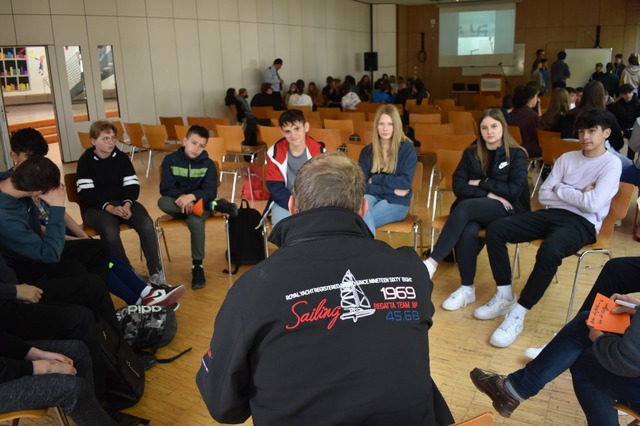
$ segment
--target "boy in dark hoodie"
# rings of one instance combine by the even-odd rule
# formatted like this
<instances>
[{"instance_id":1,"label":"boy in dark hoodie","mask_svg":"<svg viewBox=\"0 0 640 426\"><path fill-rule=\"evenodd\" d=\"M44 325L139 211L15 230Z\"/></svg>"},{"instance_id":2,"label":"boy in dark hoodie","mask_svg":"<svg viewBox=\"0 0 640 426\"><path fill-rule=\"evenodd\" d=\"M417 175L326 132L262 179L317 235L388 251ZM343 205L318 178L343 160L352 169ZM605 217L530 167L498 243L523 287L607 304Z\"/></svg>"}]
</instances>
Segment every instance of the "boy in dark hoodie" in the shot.
<instances>
[{"instance_id":1,"label":"boy in dark hoodie","mask_svg":"<svg viewBox=\"0 0 640 426\"><path fill-rule=\"evenodd\" d=\"M160 192L162 196L158 202L159 208L167 214L185 219L191 235L192 269L192 288L199 289L205 287L206 281L202 264L204 256L205 238L204 222L214 210L235 216L238 210L236 205L224 199L216 200L217 192L217 172L215 164L209 157L205 149L207 144L209 135L208 130L201 126L194 125L189 128L183 142L183 147L163 159Z\"/></svg>"}]
</instances>

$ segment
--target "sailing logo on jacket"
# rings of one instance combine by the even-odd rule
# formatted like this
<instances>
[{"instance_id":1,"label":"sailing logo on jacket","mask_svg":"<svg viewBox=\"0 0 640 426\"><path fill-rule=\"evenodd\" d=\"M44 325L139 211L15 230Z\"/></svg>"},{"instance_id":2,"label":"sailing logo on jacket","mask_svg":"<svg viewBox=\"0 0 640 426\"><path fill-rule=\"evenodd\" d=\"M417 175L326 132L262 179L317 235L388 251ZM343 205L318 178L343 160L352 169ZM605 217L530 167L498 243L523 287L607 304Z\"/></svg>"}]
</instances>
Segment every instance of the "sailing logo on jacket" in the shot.
<instances>
[{"instance_id":1,"label":"sailing logo on jacket","mask_svg":"<svg viewBox=\"0 0 640 426\"><path fill-rule=\"evenodd\" d=\"M292 301L299 299L292 304L290 309L294 319L285 325L286 330L292 330L296 329L305 323L313 323L319 321L328 321L326 326L328 330L332 329L338 320L352 320L354 324L361 318L368 317L379 311L386 311L385 319L389 321L418 321L420 317L416 292L412 285L412 278L395 276L387 277L375 277L358 280L348 269L339 283L332 284L301 290L285 295L285 300ZM305 297L328 292L330 296L335 290L339 290L340 304L330 305L335 297L324 297L318 301L312 298L312 302ZM367 295L362 287L373 285L375 289ZM371 303L369 297L373 297L375 303Z\"/></svg>"}]
</instances>

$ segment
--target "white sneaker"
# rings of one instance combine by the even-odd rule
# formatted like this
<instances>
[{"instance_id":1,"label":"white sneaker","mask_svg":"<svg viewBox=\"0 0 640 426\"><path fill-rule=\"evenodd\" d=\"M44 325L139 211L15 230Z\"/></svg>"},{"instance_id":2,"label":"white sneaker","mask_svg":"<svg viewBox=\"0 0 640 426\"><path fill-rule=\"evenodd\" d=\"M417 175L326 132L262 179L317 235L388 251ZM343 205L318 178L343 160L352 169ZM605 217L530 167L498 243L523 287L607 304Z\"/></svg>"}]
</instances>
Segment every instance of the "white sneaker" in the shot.
<instances>
[{"instance_id":1,"label":"white sneaker","mask_svg":"<svg viewBox=\"0 0 640 426\"><path fill-rule=\"evenodd\" d=\"M449 311L454 311L466 306L468 304L475 302L476 298L475 295L475 291L471 289L467 286L461 286L451 294L442 304L442 308Z\"/></svg>"},{"instance_id":2,"label":"white sneaker","mask_svg":"<svg viewBox=\"0 0 640 426\"><path fill-rule=\"evenodd\" d=\"M501 325L495 330L490 339L490 343L494 346L503 348L511 345L522 332L524 318L515 315L507 314L505 319Z\"/></svg>"},{"instance_id":3,"label":"white sneaker","mask_svg":"<svg viewBox=\"0 0 640 426\"><path fill-rule=\"evenodd\" d=\"M531 359L535 359L542 351L546 346L546 344L542 346L537 348L533 347L527 348L524 353L525 357Z\"/></svg>"},{"instance_id":4,"label":"white sneaker","mask_svg":"<svg viewBox=\"0 0 640 426\"><path fill-rule=\"evenodd\" d=\"M496 292L492 298L487 304L477 308L474 312L474 318L482 320L490 320L509 313L516 306L517 300L514 294L513 300L507 300L503 299L500 293Z\"/></svg>"},{"instance_id":5,"label":"white sneaker","mask_svg":"<svg viewBox=\"0 0 640 426\"><path fill-rule=\"evenodd\" d=\"M172 287L172 285L167 282L165 277L163 273L162 272L158 272L156 273L151 275L148 280L147 283L153 286L163 286Z\"/></svg>"}]
</instances>

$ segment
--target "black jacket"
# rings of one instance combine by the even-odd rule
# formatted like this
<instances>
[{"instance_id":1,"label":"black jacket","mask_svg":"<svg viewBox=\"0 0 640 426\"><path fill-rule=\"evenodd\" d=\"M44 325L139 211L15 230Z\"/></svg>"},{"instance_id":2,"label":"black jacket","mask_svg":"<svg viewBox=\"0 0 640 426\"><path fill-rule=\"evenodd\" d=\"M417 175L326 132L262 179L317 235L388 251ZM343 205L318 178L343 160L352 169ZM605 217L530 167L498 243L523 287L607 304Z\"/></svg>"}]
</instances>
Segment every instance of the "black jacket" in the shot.
<instances>
[{"instance_id":1,"label":"black jacket","mask_svg":"<svg viewBox=\"0 0 640 426\"><path fill-rule=\"evenodd\" d=\"M199 389L212 416L221 423L239 423L252 416L255 425L436 425L453 423L451 413L430 377L428 332L434 311L431 296L433 286L418 255L410 248L393 249L385 243L374 239L363 220L353 212L337 208L321 208L300 213L284 219L274 228L270 240L281 247L274 254L245 273L229 291L216 319L214 335L196 378Z\"/></svg>"},{"instance_id":2,"label":"black jacket","mask_svg":"<svg viewBox=\"0 0 640 426\"><path fill-rule=\"evenodd\" d=\"M476 155L476 144L474 143L464 151L462 159L453 175L453 189L457 198L452 208L456 206L457 200L486 197L490 192L507 200L512 204L515 214L530 211L530 201L528 189L528 178L527 174L528 162L525 151L521 149L510 149L510 161L507 161L505 147L501 147L496 150L494 158L486 174L482 172L480 162ZM469 185L468 180L481 179L480 186Z\"/></svg>"}]
</instances>

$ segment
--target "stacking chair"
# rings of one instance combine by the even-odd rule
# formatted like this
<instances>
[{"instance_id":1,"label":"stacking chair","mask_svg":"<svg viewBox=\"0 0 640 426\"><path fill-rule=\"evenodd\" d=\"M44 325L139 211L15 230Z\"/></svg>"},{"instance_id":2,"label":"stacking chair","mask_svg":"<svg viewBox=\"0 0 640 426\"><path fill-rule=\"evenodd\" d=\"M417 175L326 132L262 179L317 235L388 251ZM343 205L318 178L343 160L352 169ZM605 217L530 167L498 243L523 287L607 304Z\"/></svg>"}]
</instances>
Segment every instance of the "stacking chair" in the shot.
<instances>
[{"instance_id":1,"label":"stacking chair","mask_svg":"<svg viewBox=\"0 0 640 426\"><path fill-rule=\"evenodd\" d=\"M175 131L177 138L177 140L181 142L186 138L186 134L187 134L190 127L190 125L176 125L175 127Z\"/></svg>"},{"instance_id":2,"label":"stacking chair","mask_svg":"<svg viewBox=\"0 0 640 426\"><path fill-rule=\"evenodd\" d=\"M166 229L181 228L188 228L185 220L181 218L175 218L167 213L155 219L154 225L159 249L159 256L163 272L165 271L165 267L163 254L160 243L161 237L166 252L168 261L171 262L170 254L165 233ZM216 215L213 214L206 219L205 226L209 223L218 219L223 219L226 238L226 255L228 267L227 270L229 276L232 277L232 274L230 240L228 214ZM220 175L221 164L217 161L214 161L219 175ZM212 144L212 140L217 138L210 138L208 145ZM220 185L220 179L217 178L219 188ZM220 144L223 144L223 141L216 141Z\"/></svg>"},{"instance_id":3,"label":"stacking chair","mask_svg":"<svg viewBox=\"0 0 640 426\"><path fill-rule=\"evenodd\" d=\"M518 126L509 125L507 126L509 134L513 137L513 139L520 145L522 145L523 141L520 129Z\"/></svg>"},{"instance_id":4,"label":"stacking chair","mask_svg":"<svg viewBox=\"0 0 640 426\"><path fill-rule=\"evenodd\" d=\"M284 137L280 128L279 127L263 126L257 123L257 140L260 142L265 144L267 150L272 146L278 141Z\"/></svg>"},{"instance_id":5,"label":"stacking chair","mask_svg":"<svg viewBox=\"0 0 640 426\"><path fill-rule=\"evenodd\" d=\"M441 124L441 115L438 113L418 114L420 113L410 113L409 118L411 128L416 126L414 125L418 123L429 124Z\"/></svg>"},{"instance_id":6,"label":"stacking chair","mask_svg":"<svg viewBox=\"0 0 640 426\"><path fill-rule=\"evenodd\" d=\"M348 157L357 163L359 162L359 159L361 152L366 145L360 143L352 142L348 142L347 145L347 152L346 152Z\"/></svg>"},{"instance_id":7,"label":"stacking chair","mask_svg":"<svg viewBox=\"0 0 640 426\"><path fill-rule=\"evenodd\" d=\"M111 122L117 130L117 136L119 143L120 141L122 151L125 152L128 147L130 151L131 146L129 140L130 139L125 136L125 132L122 123L119 121L113 121Z\"/></svg>"},{"instance_id":8,"label":"stacking chair","mask_svg":"<svg viewBox=\"0 0 640 426\"><path fill-rule=\"evenodd\" d=\"M388 234L393 233L413 233L413 246L419 255L423 251L422 229L422 219L417 215L411 213L413 209L417 195L422 188L423 176L423 166L421 162L417 162L412 184L412 196L409 214L402 221L389 223L385 225L376 228L376 233L385 232ZM418 238L420 242L419 249L418 248Z\"/></svg>"},{"instance_id":9,"label":"stacking chair","mask_svg":"<svg viewBox=\"0 0 640 426\"><path fill-rule=\"evenodd\" d=\"M582 264L586 256L592 254L602 254L606 256L609 261L612 257L612 253L610 249L610 243L615 227L615 222L626 216L630 201L636 187L630 183L620 182L618 191L611 202L609 211L603 222L595 243L584 246L581 250L574 254L578 259L565 322L569 322L572 316L572 310L579 277L581 273L589 269L593 269L596 267L588 266L583 267ZM520 246L517 244L514 262L519 259L520 251ZM532 245L540 246L542 240L532 241ZM603 263L596 268L601 268L605 265Z\"/></svg>"},{"instance_id":10,"label":"stacking chair","mask_svg":"<svg viewBox=\"0 0 640 426\"><path fill-rule=\"evenodd\" d=\"M271 118L267 115L268 110L269 111L273 111L273 107L269 106L265 107L252 107L252 110L256 118L265 119Z\"/></svg>"},{"instance_id":11,"label":"stacking chair","mask_svg":"<svg viewBox=\"0 0 640 426\"><path fill-rule=\"evenodd\" d=\"M417 106L417 99L406 99L405 104L405 108L410 112L411 112L411 108Z\"/></svg>"},{"instance_id":12,"label":"stacking chair","mask_svg":"<svg viewBox=\"0 0 640 426\"><path fill-rule=\"evenodd\" d=\"M416 123L414 127L414 133L415 139L419 141L421 145L417 150L418 157L431 156L435 156L437 150L434 145L433 135L442 134L454 134L454 126L451 124L436 124ZM430 182L430 188L428 196L427 207L430 207L432 182Z\"/></svg>"},{"instance_id":13,"label":"stacking chair","mask_svg":"<svg viewBox=\"0 0 640 426\"><path fill-rule=\"evenodd\" d=\"M555 132L545 132L538 129L539 143L543 155L540 158L542 162L531 193L531 198L533 198L541 183L541 177L544 171L552 168L556 158L558 158L556 144L561 144L560 134ZM574 142L570 142L575 144L575 149L579 149L579 146ZM565 150L567 146L563 144Z\"/></svg>"},{"instance_id":14,"label":"stacking chair","mask_svg":"<svg viewBox=\"0 0 640 426\"><path fill-rule=\"evenodd\" d=\"M175 125L184 125L184 121L183 121L182 117L159 117L161 125L165 126L167 135L169 140L178 140L177 134L175 132Z\"/></svg>"},{"instance_id":15,"label":"stacking chair","mask_svg":"<svg viewBox=\"0 0 640 426\"><path fill-rule=\"evenodd\" d=\"M236 161L230 162L224 161L227 151L224 139L220 137L209 137L207 145L207 151L210 157L216 164L219 175L220 183L224 175L230 175L233 177L233 181L231 197L231 202L234 202L235 197L236 185L236 180L242 176L244 171L249 172L249 163Z\"/></svg>"},{"instance_id":16,"label":"stacking chair","mask_svg":"<svg viewBox=\"0 0 640 426\"><path fill-rule=\"evenodd\" d=\"M326 128L327 129L310 128L307 134L312 138L325 144L325 152L336 152L340 147L344 146L342 137L340 129Z\"/></svg>"},{"instance_id":17,"label":"stacking chair","mask_svg":"<svg viewBox=\"0 0 640 426\"><path fill-rule=\"evenodd\" d=\"M374 123L369 121L359 121L354 123L354 132L362 138L363 134L369 131L369 132L373 132L374 127Z\"/></svg>"},{"instance_id":18,"label":"stacking chair","mask_svg":"<svg viewBox=\"0 0 640 426\"><path fill-rule=\"evenodd\" d=\"M339 113L341 112L339 108L319 107L317 110L323 120L328 119L333 119L333 120L337 119Z\"/></svg>"},{"instance_id":19,"label":"stacking chair","mask_svg":"<svg viewBox=\"0 0 640 426\"><path fill-rule=\"evenodd\" d=\"M304 113L305 121L308 123L310 128L323 128L323 121L320 115L317 111L313 111L309 113ZM275 126L275 127L280 128L279 124Z\"/></svg>"},{"instance_id":20,"label":"stacking chair","mask_svg":"<svg viewBox=\"0 0 640 426\"><path fill-rule=\"evenodd\" d=\"M628 426L636 426L640 425L640 413L639 413L632 409L622 404L622 403L617 402L613 404L613 408L617 410L618 410L619 414L621 412L632 417L634 419L629 423L626 425Z\"/></svg>"},{"instance_id":21,"label":"stacking chair","mask_svg":"<svg viewBox=\"0 0 640 426\"><path fill-rule=\"evenodd\" d=\"M131 154L130 156L132 163L133 161L136 150L141 151L148 149L148 148L145 144L145 139L144 134L141 123L132 123L124 122L123 124L130 141L131 149Z\"/></svg>"},{"instance_id":22,"label":"stacking chair","mask_svg":"<svg viewBox=\"0 0 640 426\"><path fill-rule=\"evenodd\" d=\"M48 413L48 409L44 408L42 409L38 409L17 411L4 413L0 414L0 422L4 423L5 422L12 421L11 426L18 426L20 419L41 419L47 417ZM69 426L68 420L63 410L59 407L53 407L56 413L59 422L61 426Z\"/></svg>"},{"instance_id":23,"label":"stacking chair","mask_svg":"<svg viewBox=\"0 0 640 426\"><path fill-rule=\"evenodd\" d=\"M454 107L455 105L455 100L453 99L433 99L433 104L442 108L443 107Z\"/></svg>"},{"instance_id":24,"label":"stacking chair","mask_svg":"<svg viewBox=\"0 0 640 426\"><path fill-rule=\"evenodd\" d=\"M380 104L368 102L369 101L362 101L364 102L360 102L357 106L357 111L361 111L367 113L368 116L370 112L371 113L375 114L380 105Z\"/></svg>"},{"instance_id":25,"label":"stacking chair","mask_svg":"<svg viewBox=\"0 0 640 426\"><path fill-rule=\"evenodd\" d=\"M353 120L349 119L342 119L344 120L336 119L324 119L324 129L339 129L341 134L342 141L342 145L347 145L345 144L349 141L349 137L355 133Z\"/></svg>"},{"instance_id":26,"label":"stacking chair","mask_svg":"<svg viewBox=\"0 0 640 426\"><path fill-rule=\"evenodd\" d=\"M454 133L460 135L477 135L477 128L476 123L470 111L448 111L448 123L449 123L454 125Z\"/></svg>"},{"instance_id":27,"label":"stacking chair","mask_svg":"<svg viewBox=\"0 0 640 426\"><path fill-rule=\"evenodd\" d=\"M216 132L216 127L217 125L221 125L230 126L231 124L230 120L228 118L224 117L219 118L215 117L209 117L211 129L210 130L210 136L218 136ZM240 126L243 123L237 123L242 129L244 127Z\"/></svg>"},{"instance_id":28,"label":"stacking chair","mask_svg":"<svg viewBox=\"0 0 640 426\"><path fill-rule=\"evenodd\" d=\"M223 138L225 142L225 146L227 147L227 154L235 157L246 156L250 156L251 158L250 162L253 163L258 153L264 151L264 146L251 146L243 144L245 137L241 127L237 126L224 125L216 124L216 132L217 136Z\"/></svg>"},{"instance_id":29,"label":"stacking chair","mask_svg":"<svg viewBox=\"0 0 640 426\"><path fill-rule=\"evenodd\" d=\"M271 119L279 119L279 118L283 112L284 111L278 111L274 110L270 109L272 110L265 110L264 113L266 117L266 118ZM305 119L308 113L304 113ZM259 118L261 117L256 117Z\"/></svg>"},{"instance_id":30,"label":"stacking chair","mask_svg":"<svg viewBox=\"0 0 640 426\"><path fill-rule=\"evenodd\" d=\"M438 112L433 104L428 104L426 99L423 99L423 102L419 105L414 103L410 105L409 101L413 101L408 99L404 108L411 114L415 113L416 114L425 114L438 113Z\"/></svg>"},{"instance_id":31,"label":"stacking chair","mask_svg":"<svg viewBox=\"0 0 640 426\"><path fill-rule=\"evenodd\" d=\"M312 112L312 107L310 106L289 106L288 109L294 109L302 111L305 116L307 115L305 114ZM279 111L280 113L282 112L280 111Z\"/></svg>"},{"instance_id":32,"label":"stacking chair","mask_svg":"<svg viewBox=\"0 0 640 426\"><path fill-rule=\"evenodd\" d=\"M86 150L92 146L90 139L90 135L89 132L80 132L79 130L78 135L82 148Z\"/></svg>"},{"instance_id":33,"label":"stacking chair","mask_svg":"<svg viewBox=\"0 0 640 426\"><path fill-rule=\"evenodd\" d=\"M338 120L352 120L354 124L358 122L365 122L367 121L366 112L362 111L351 111L347 110L347 111L340 112L337 117Z\"/></svg>"},{"instance_id":34,"label":"stacking chair","mask_svg":"<svg viewBox=\"0 0 640 426\"><path fill-rule=\"evenodd\" d=\"M194 125L199 125L208 129L211 130L211 125L210 118L207 116L187 116L187 122L189 126Z\"/></svg>"},{"instance_id":35,"label":"stacking chair","mask_svg":"<svg viewBox=\"0 0 640 426\"><path fill-rule=\"evenodd\" d=\"M432 211L431 229L430 234L432 253L435 243L435 234L436 230L440 233L449 215L442 215L443 192L453 192L453 184L452 179L455 171L462 158L462 151L439 149L437 152L437 168L440 178L439 184L436 186L434 194L434 205ZM436 216L437 203L440 198L440 215Z\"/></svg>"},{"instance_id":36,"label":"stacking chair","mask_svg":"<svg viewBox=\"0 0 640 426\"><path fill-rule=\"evenodd\" d=\"M143 124L142 127L143 131L149 146L149 152L147 168L145 177L148 177L152 161L152 155L154 151L166 153L171 153L177 151L181 145L171 143L167 143L168 136L165 125L147 125ZM175 135L175 128L174 133Z\"/></svg>"}]
</instances>

